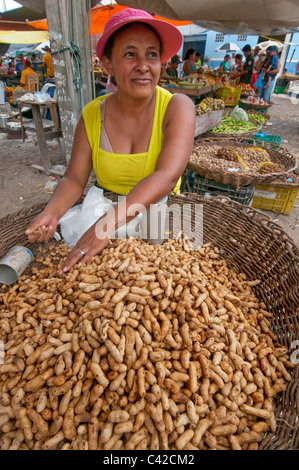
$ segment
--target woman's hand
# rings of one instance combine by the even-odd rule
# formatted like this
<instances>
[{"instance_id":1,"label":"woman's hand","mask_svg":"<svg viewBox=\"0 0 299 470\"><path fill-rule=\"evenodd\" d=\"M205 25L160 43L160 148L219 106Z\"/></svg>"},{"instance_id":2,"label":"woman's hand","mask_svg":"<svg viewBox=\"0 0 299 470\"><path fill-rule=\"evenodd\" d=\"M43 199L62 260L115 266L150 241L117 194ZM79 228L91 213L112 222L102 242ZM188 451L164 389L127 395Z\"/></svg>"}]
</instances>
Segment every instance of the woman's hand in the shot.
<instances>
[{"instance_id":1,"label":"woman's hand","mask_svg":"<svg viewBox=\"0 0 299 470\"><path fill-rule=\"evenodd\" d=\"M51 214L48 214L44 211L36 217L30 224L28 228L25 232L28 238L31 243L36 242L46 242L55 236L54 235L58 222L58 218Z\"/></svg>"},{"instance_id":2,"label":"woman's hand","mask_svg":"<svg viewBox=\"0 0 299 470\"><path fill-rule=\"evenodd\" d=\"M105 214L87 230L79 240L66 259L63 264L58 274L62 274L70 270L75 264L79 263L79 266L84 263L89 259L102 251L107 245L110 239L111 235L114 230L114 226L109 225L107 214Z\"/></svg>"}]
</instances>

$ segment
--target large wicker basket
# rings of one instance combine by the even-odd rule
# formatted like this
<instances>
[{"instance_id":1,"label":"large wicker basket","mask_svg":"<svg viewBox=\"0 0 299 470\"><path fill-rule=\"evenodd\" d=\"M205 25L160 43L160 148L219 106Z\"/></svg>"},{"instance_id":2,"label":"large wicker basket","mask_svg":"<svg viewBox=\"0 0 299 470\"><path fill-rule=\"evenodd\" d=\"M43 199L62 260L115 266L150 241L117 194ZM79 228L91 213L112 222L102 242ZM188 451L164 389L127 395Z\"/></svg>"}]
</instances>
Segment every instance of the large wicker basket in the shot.
<instances>
[{"instance_id":1,"label":"large wicker basket","mask_svg":"<svg viewBox=\"0 0 299 470\"><path fill-rule=\"evenodd\" d=\"M198 149L211 147L215 145L221 147L226 145L244 148L253 146L262 148L267 151L273 163L280 164L285 167L285 171L281 172L265 174L251 173L243 173L223 171L223 169L206 162L199 157L195 159L192 155L187 166L188 168L204 178L211 179L217 182L234 185L238 187L242 186L258 184L267 184L292 171L297 167L297 162L295 157L285 148L269 142L265 142L249 138L232 138L230 139L202 137L199 141L195 141L195 147Z\"/></svg>"},{"instance_id":2,"label":"large wicker basket","mask_svg":"<svg viewBox=\"0 0 299 470\"><path fill-rule=\"evenodd\" d=\"M257 296L267 305L267 309L273 313L272 326L279 343L287 347L288 351L292 352L292 342L298 340L299 330L299 268L299 250L285 232L269 218L258 210L243 206L233 201L216 198L207 199L197 195L187 193L179 196L175 195L170 196L168 201L173 217L180 216L183 208L187 204L194 208L196 204L201 204L203 208L203 243L211 243L220 249L221 256L226 259L228 265L238 272L244 273L249 280L261 279L261 284L254 288ZM297 363L292 371L292 379L288 384L286 391L279 395L275 403L275 414L278 420L278 424L275 434L269 432L260 444L260 450L293 450L299 448L299 429L298 424L299 402L299 386L298 374L299 368ZM28 246L34 253L38 253L40 249L40 244L29 244L24 232L31 220L43 209L44 205L40 204L8 216L0 220L0 234L1 238L0 253L0 258L14 245L19 244ZM105 196L113 198L110 192ZM170 223L170 238L172 228ZM191 218L191 225L194 226Z\"/></svg>"}]
</instances>

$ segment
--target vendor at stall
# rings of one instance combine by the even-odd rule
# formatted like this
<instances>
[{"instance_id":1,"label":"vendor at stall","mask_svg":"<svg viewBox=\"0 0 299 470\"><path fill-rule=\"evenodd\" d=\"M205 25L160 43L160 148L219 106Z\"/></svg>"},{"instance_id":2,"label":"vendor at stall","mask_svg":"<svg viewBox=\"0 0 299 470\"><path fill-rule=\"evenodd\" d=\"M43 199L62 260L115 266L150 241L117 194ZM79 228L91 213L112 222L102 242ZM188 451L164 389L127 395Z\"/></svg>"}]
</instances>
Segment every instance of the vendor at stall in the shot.
<instances>
[{"instance_id":1,"label":"vendor at stall","mask_svg":"<svg viewBox=\"0 0 299 470\"><path fill-rule=\"evenodd\" d=\"M243 47L243 52L246 59L241 71L234 70L234 79L238 79L239 83L250 84L252 79L253 70L254 64L254 60L253 56L251 52L251 46L248 44ZM236 56L237 57L238 53Z\"/></svg>"},{"instance_id":2,"label":"vendor at stall","mask_svg":"<svg viewBox=\"0 0 299 470\"><path fill-rule=\"evenodd\" d=\"M26 58L25 63L25 68L26 69L21 72L20 84L24 92L35 92L36 90L35 85L31 83L29 87L28 78L30 76L37 76L37 73L32 69L31 65L32 65L30 60Z\"/></svg>"},{"instance_id":3,"label":"vendor at stall","mask_svg":"<svg viewBox=\"0 0 299 470\"><path fill-rule=\"evenodd\" d=\"M166 73L168 76L177 78L178 76L178 71L177 73L178 65L182 63L183 63L180 59L178 55L176 55L171 58L169 66L166 69Z\"/></svg>"},{"instance_id":4,"label":"vendor at stall","mask_svg":"<svg viewBox=\"0 0 299 470\"><path fill-rule=\"evenodd\" d=\"M229 54L226 54L224 57L223 61L220 63L219 70L221 72L225 72L223 73L229 72L230 66L230 60L231 58Z\"/></svg>"},{"instance_id":5,"label":"vendor at stall","mask_svg":"<svg viewBox=\"0 0 299 470\"><path fill-rule=\"evenodd\" d=\"M195 49L191 48L188 48L186 52L184 57L183 70L183 77L185 77L191 74L201 71L201 67L200 69L196 64L197 58Z\"/></svg>"},{"instance_id":6,"label":"vendor at stall","mask_svg":"<svg viewBox=\"0 0 299 470\"><path fill-rule=\"evenodd\" d=\"M242 54L236 54L235 57L235 65L231 73L229 73L230 78L235 79L240 76L240 75L243 70L243 66L242 59L243 59Z\"/></svg>"},{"instance_id":7,"label":"vendor at stall","mask_svg":"<svg viewBox=\"0 0 299 470\"><path fill-rule=\"evenodd\" d=\"M176 27L162 20L155 19L148 13L142 10L127 8L111 17L106 24L97 46L98 58L102 60L109 74L115 78L117 85L116 92L96 98L85 106L76 128L70 162L51 199L43 211L31 223L26 233L31 242L47 241L53 237L59 220L78 200L83 194L93 167L96 177L96 186L123 196L122 200L97 219L95 223L88 228L78 241L63 264L60 273L68 272L76 263L80 265L103 250L116 230L130 221L139 213L162 199L172 191L179 192L181 177L189 160L193 147L195 128L195 115L193 101L184 94L173 94L158 86L160 76L161 64L168 60L180 49L182 42L182 35Z\"/></svg>"}]
</instances>

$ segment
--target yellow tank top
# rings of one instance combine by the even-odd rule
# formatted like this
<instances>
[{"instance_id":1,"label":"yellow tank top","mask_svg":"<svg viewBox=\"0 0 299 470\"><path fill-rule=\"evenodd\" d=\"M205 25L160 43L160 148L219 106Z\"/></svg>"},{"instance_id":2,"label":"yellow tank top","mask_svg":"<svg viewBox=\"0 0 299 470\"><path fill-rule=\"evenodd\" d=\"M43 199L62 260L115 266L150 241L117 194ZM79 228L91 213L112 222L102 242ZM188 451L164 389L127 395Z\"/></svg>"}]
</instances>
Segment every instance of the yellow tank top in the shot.
<instances>
[{"instance_id":1,"label":"yellow tank top","mask_svg":"<svg viewBox=\"0 0 299 470\"><path fill-rule=\"evenodd\" d=\"M93 166L96 176L98 184L107 190L122 195L127 195L134 186L143 178L154 172L157 159L160 153L163 142L163 135L162 126L165 113L169 101L173 95L169 92L158 86L156 88L156 97L155 110L152 131L149 147L147 153L129 154L119 154L113 153L100 149L100 139L101 119L100 104L101 100L105 99L108 95L101 96L88 103L83 109L82 114L85 124L87 135L92 151ZM179 193L181 179L180 178L174 189L175 193Z\"/></svg>"}]
</instances>

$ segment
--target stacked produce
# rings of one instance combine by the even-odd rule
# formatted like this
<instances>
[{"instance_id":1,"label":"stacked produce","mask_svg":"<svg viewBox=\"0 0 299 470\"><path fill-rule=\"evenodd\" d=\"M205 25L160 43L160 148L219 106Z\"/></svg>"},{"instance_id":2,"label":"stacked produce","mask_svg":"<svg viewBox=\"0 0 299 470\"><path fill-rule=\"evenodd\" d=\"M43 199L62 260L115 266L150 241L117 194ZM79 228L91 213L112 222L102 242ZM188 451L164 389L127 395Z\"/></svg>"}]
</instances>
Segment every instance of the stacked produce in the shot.
<instances>
[{"instance_id":1,"label":"stacked produce","mask_svg":"<svg viewBox=\"0 0 299 470\"><path fill-rule=\"evenodd\" d=\"M290 371L293 366L288 357L287 349L278 343L270 325L272 315L251 290L260 280L248 281L244 274L235 274L220 257L218 249L207 244L195 250L190 247L186 239L169 240L162 245L151 245L131 239L111 241L105 249L86 264L60 277L56 274L68 251L66 245L52 245L36 259L40 267L32 267L31 272L1 294L0 321L0 338L5 346L5 363L0 366L0 449L144 450L257 449L265 434L276 429L275 400L291 379Z\"/></svg>"},{"instance_id":2,"label":"stacked produce","mask_svg":"<svg viewBox=\"0 0 299 470\"><path fill-rule=\"evenodd\" d=\"M252 96L248 96L245 100L242 100L242 103L246 104L247 102L248 104L263 105L261 106L268 104L262 99L264 98L260 98Z\"/></svg>"},{"instance_id":3,"label":"stacked produce","mask_svg":"<svg viewBox=\"0 0 299 470\"><path fill-rule=\"evenodd\" d=\"M260 124L262 125L265 124L268 120L269 119L261 114L257 114L248 112L247 114L249 119L256 121Z\"/></svg>"},{"instance_id":4,"label":"stacked produce","mask_svg":"<svg viewBox=\"0 0 299 470\"><path fill-rule=\"evenodd\" d=\"M189 160L189 166L192 170L196 165L198 160L200 161L201 165L211 169L215 168L220 171L227 172L238 172L238 174L266 174L279 172L283 172L286 170L284 165L272 161L270 155L266 150L256 146L249 146L247 147L230 144L226 145L214 143L216 144L205 147L204 145L195 146Z\"/></svg>"},{"instance_id":5,"label":"stacked produce","mask_svg":"<svg viewBox=\"0 0 299 470\"><path fill-rule=\"evenodd\" d=\"M225 108L225 104L223 100L219 99L209 98L210 97L203 99L199 104L195 105L196 116L197 115L201 115L212 111L224 109Z\"/></svg>"},{"instance_id":6,"label":"stacked produce","mask_svg":"<svg viewBox=\"0 0 299 470\"><path fill-rule=\"evenodd\" d=\"M210 129L210 132L216 133L227 134L241 134L249 132L254 132L259 129L259 125L254 123L249 120L237 120L230 116L224 116L222 120L221 124L216 127Z\"/></svg>"}]
</instances>

